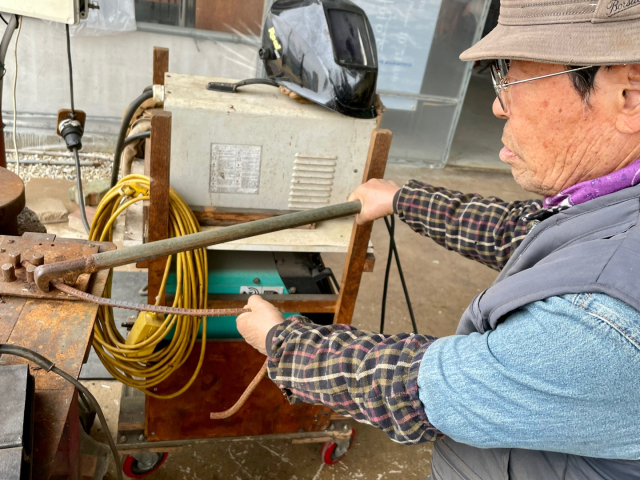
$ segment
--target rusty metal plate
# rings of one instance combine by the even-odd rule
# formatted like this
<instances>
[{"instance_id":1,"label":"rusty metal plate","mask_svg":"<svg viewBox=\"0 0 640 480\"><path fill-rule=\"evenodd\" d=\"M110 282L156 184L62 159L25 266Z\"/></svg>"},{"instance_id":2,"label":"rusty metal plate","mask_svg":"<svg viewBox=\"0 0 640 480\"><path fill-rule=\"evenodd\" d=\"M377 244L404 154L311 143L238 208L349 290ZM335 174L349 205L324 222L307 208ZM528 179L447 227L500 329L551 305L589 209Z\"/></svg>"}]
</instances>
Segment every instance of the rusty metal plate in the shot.
<instances>
[{"instance_id":1,"label":"rusty metal plate","mask_svg":"<svg viewBox=\"0 0 640 480\"><path fill-rule=\"evenodd\" d=\"M22 237L24 239L36 240L40 242L45 241L53 241L57 238L55 234L42 233L32 232L25 232Z\"/></svg>"},{"instance_id":2,"label":"rusty metal plate","mask_svg":"<svg viewBox=\"0 0 640 480\"><path fill-rule=\"evenodd\" d=\"M32 264L37 265L34 255L40 254L44 256L45 264L78 258L98 253L104 245L102 242L91 242L73 239L56 239L54 235L46 234L32 234L21 237L9 236L0 236L0 267L9 264L14 264L15 281L8 281L0 276L0 295L7 295L23 297L57 299L67 300L76 298L59 291L43 292L27 280L27 265ZM64 282L86 292L91 277L87 274L65 278ZM19 253L19 260L14 256Z\"/></svg>"}]
</instances>

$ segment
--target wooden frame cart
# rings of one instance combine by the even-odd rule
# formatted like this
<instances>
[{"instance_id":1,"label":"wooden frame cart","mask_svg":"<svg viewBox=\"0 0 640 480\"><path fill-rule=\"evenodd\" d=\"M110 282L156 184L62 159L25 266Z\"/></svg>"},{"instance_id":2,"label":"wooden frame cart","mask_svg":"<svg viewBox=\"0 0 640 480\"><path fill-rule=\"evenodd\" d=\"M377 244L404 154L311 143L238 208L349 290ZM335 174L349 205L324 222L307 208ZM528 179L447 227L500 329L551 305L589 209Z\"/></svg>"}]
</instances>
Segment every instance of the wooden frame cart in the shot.
<instances>
[{"instance_id":1,"label":"wooden frame cart","mask_svg":"<svg viewBox=\"0 0 640 480\"><path fill-rule=\"evenodd\" d=\"M264 356L243 341L208 341L206 357L201 373L187 393L172 400L158 400L133 389L124 388L118 430L118 447L121 452L141 458L146 454L171 451L186 445L222 441L279 438L297 443L326 442L323 456L329 448L328 464L346 452L352 439L352 430L348 419L336 414L327 407L304 404L290 405L277 387L268 379L264 379L239 412L226 420L209 420L209 412L225 410L234 404L264 362ZM334 323L351 323L363 271L372 271L374 262L373 254L367 252L373 224L357 225L354 220L347 251L339 294L312 295L294 294L279 296L268 300L283 312L334 313ZM146 241L162 240L168 237L170 159L172 119L171 112L157 110L151 117L151 135L146 144L145 173L151 178L150 199L144 213ZM372 134L363 179L383 178L392 136L389 130L375 129ZM215 212L194 212L202 225L211 225L211 221L239 223L260 218L256 212ZM199 349L195 348L189 360L173 375L154 390L160 393L172 392L181 386L196 366ZM137 266L148 268L148 302L153 303L158 295L166 259L156 259ZM209 295L208 308L242 308L246 303L249 295ZM154 52L154 84L163 84L168 68L168 50L156 48ZM161 455L154 455L158 462L162 462Z\"/></svg>"}]
</instances>

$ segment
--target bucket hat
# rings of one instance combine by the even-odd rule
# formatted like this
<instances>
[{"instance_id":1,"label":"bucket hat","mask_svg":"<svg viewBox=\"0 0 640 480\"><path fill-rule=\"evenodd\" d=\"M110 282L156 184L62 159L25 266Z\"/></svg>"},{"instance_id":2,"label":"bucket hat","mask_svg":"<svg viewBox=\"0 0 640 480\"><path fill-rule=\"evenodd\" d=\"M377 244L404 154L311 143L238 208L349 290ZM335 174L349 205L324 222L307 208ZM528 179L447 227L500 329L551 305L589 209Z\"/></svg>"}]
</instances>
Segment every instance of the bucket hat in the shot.
<instances>
[{"instance_id":1,"label":"bucket hat","mask_svg":"<svg viewBox=\"0 0 640 480\"><path fill-rule=\"evenodd\" d=\"M501 0L498 26L472 47L461 54L460 59L464 61L472 61L490 59L512 59L568 65L609 65L633 63L640 63L640 0Z\"/></svg>"}]
</instances>

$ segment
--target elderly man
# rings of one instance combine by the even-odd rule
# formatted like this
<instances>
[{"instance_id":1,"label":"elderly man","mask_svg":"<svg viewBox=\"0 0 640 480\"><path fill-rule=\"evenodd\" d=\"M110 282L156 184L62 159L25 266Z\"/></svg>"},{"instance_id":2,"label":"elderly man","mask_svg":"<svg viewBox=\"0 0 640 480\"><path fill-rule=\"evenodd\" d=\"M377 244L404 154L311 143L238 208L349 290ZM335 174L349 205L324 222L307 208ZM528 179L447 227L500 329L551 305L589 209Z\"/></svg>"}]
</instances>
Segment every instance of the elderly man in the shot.
<instances>
[{"instance_id":1,"label":"elderly man","mask_svg":"<svg viewBox=\"0 0 640 480\"><path fill-rule=\"evenodd\" d=\"M475 298L460 320L457 335L438 339L424 335L386 335L364 332L346 325L316 326L300 316L285 321L277 310L256 296L248 301L252 312L238 317L238 327L249 343L269 355L269 375L291 400L324 404L359 421L379 426L394 440L409 444L434 440L432 479L640 479L640 224L640 7L640 0L531 0L503 0L498 28L461 56L462 60L497 59L493 72L497 96L492 112L506 121L500 159L510 165L515 179L524 189L542 195L545 199L508 203L411 181L401 188L389 181L375 180L359 187L351 197L364 203L358 222L367 222L395 213L414 230L457 252L501 271L493 285Z\"/></svg>"}]
</instances>

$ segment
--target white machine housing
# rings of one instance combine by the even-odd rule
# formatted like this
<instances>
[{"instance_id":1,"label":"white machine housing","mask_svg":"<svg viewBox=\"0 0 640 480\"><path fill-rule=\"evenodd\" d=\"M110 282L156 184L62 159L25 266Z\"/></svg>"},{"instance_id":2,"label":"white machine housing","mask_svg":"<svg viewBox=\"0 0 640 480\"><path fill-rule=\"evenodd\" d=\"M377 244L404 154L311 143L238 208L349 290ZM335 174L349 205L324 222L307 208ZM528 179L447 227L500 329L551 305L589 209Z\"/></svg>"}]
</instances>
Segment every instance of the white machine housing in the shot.
<instances>
[{"instance_id":1,"label":"white machine housing","mask_svg":"<svg viewBox=\"0 0 640 480\"><path fill-rule=\"evenodd\" d=\"M211 81L232 83L233 80L167 73L165 80L164 110L172 112L171 165L171 185L191 207L212 207L271 210L301 210L344 202L352 191L361 183L372 132L376 126L376 121L351 118L314 104L301 104L282 94L274 87L263 85L242 86L236 93L209 91L205 86Z\"/></svg>"},{"instance_id":2,"label":"white machine housing","mask_svg":"<svg viewBox=\"0 0 640 480\"><path fill-rule=\"evenodd\" d=\"M78 24L81 18L86 18L89 0L0 0L0 12L14 14L68 24Z\"/></svg>"}]
</instances>

